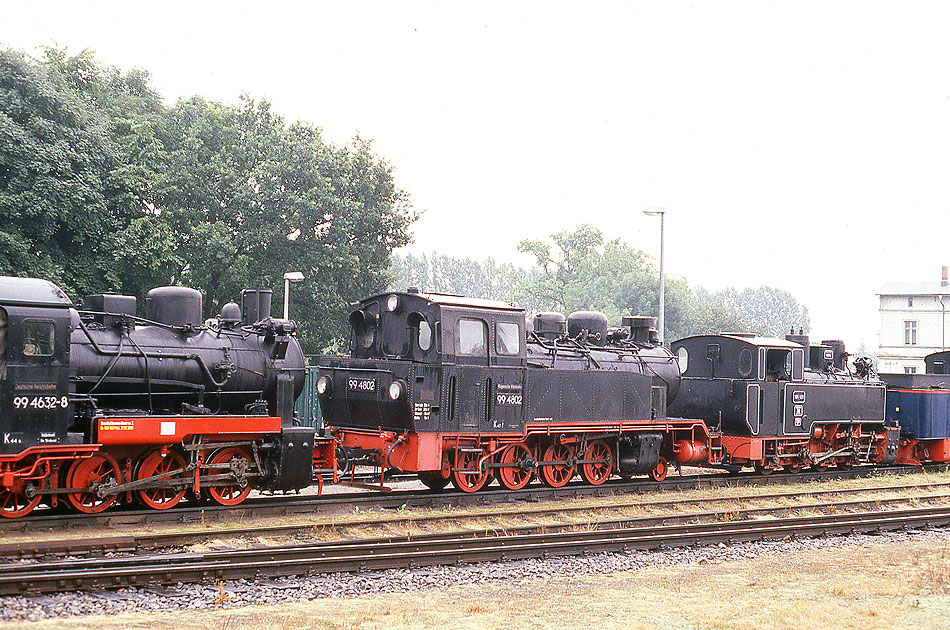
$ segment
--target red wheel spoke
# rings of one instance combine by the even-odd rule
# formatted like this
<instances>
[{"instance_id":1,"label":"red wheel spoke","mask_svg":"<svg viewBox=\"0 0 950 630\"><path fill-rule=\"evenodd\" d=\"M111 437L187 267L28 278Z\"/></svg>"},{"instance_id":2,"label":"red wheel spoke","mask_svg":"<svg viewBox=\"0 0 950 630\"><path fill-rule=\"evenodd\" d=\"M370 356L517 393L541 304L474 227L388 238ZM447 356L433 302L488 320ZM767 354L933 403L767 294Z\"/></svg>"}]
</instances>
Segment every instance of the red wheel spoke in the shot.
<instances>
[{"instance_id":1,"label":"red wheel spoke","mask_svg":"<svg viewBox=\"0 0 950 630\"><path fill-rule=\"evenodd\" d=\"M24 516L29 513L41 502L42 496L38 495L32 498L28 498L24 488L0 489L0 516L7 518L16 518Z\"/></svg>"},{"instance_id":2,"label":"red wheel spoke","mask_svg":"<svg viewBox=\"0 0 950 630\"><path fill-rule=\"evenodd\" d=\"M487 470L480 469L479 463L484 454L479 450L457 450L455 460L455 467L452 473L452 482L456 488L464 492L476 492L485 486L489 479Z\"/></svg>"},{"instance_id":3,"label":"red wheel spoke","mask_svg":"<svg viewBox=\"0 0 950 630\"><path fill-rule=\"evenodd\" d=\"M600 485L606 482L613 472L613 457L612 450L605 440L597 440L590 443L585 452L583 460L602 460L601 462L593 463L586 463L582 465L581 472L584 479L591 485Z\"/></svg>"}]
</instances>

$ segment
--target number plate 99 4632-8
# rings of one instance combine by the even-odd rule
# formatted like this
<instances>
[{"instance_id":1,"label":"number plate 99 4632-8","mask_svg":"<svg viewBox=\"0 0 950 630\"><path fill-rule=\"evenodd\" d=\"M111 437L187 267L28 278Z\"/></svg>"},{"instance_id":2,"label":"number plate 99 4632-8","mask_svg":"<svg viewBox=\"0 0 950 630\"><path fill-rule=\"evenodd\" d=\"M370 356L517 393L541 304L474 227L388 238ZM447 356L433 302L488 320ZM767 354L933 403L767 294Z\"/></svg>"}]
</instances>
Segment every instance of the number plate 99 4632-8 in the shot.
<instances>
[{"instance_id":1,"label":"number plate 99 4632-8","mask_svg":"<svg viewBox=\"0 0 950 630\"><path fill-rule=\"evenodd\" d=\"M368 393L376 391L376 380L371 378L369 379L351 378L347 380L347 387L349 390Z\"/></svg>"},{"instance_id":2,"label":"number plate 99 4632-8","mask_svg":"<svg viewBox=\"0 0 950 630\"><path fill-rule=\"evenodd\" d=\"M66 396L59 397L53 396L18 396L13 398L14 407L21 410L32 409L46 410L65 409L69 402Z\"/></svg>"}]
</instances>

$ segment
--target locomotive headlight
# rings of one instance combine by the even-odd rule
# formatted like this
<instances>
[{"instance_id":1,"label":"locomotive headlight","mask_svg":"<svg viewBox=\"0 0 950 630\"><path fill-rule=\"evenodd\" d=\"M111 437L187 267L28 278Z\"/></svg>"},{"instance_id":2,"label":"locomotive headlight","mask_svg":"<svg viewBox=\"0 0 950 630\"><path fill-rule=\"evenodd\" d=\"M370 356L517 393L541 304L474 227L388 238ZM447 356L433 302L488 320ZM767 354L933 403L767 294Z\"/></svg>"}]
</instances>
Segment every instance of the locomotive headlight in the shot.
<instances>
[{"instance_id":1,"label":"locomotive headlight","mask_svg":"<svg viewBox=\"0 0 950 630\"><path fill-rule=\"evenodd\" d=\"M399 296L393 294L388 297L386 303L386 309L390 312L394 312L398 309L400 305L400 301Z\"/></svg>"},{"instance_id":2,"label":"locomotive headlight","mask_svg":"<svg viewBox=\"0 0 950 630\"><path fill-rule=\"evenodd\" d=\"M400 380L396 380L391 383L388 389L388 393L391 400L396 401L402 398L406 391L406 386L404 382Z\"/></svg>"},{"instance_id":3,"label":"locomotive headlight","mask_svg":"<svg viewBox=\"0 0 950 630\"><path fill-rule=\"evenodd\" d=\"M318 395L323 396L329 395L332 388L332 381L326 376L320 376L316 382L316 388Z\"/></svg>"}]
</instances>

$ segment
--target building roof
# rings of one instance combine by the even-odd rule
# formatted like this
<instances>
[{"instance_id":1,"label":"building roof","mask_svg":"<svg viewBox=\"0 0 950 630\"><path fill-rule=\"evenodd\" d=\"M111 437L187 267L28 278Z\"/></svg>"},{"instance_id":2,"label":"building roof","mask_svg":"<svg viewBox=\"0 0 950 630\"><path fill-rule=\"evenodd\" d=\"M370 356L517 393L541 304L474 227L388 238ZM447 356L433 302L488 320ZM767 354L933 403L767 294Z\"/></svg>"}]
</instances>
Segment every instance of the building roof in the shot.
<instances>
[{"instance_id":1,"label":"building roof","mask_svg":"<svg viewBox=\"0 0 950 630\"><path fill-rule=\"evenodd\" d=\"M938 281L913 282L899 281L894 281L890 282L886 282L876 294L881 295L920 296L946 295L950 295L950 285L943 285Z\"/></svg>"}]
</instances>

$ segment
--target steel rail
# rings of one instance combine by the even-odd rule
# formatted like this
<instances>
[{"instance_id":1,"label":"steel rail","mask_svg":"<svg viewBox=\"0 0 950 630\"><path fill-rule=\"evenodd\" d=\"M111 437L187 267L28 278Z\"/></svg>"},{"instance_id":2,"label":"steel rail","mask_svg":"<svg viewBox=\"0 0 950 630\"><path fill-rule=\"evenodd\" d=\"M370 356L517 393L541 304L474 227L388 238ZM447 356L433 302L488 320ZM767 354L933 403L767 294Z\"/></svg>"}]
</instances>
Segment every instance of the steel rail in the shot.
<instances>
[{"instance_id":1,"label":"steel rail","mask_svg":"<svg viewBox=\"0 0 950 630\"><path fill-rule=\"evenodd\" d=\"M567 497L602 497L623 494L729 487L789 485L793 483L830 479L834 480L881 476L889 474L906 475L947 470L948 466L943 465L935 467L859 467L822 472L805 472L764 476L751 473L735 475L726 473L673 476L660 483L643 478L632 481L613 480L598 487L576 482L559 489L534 484L517 491L495 488L472 493L413 490L386 492L346 492L319 496L303 495L252 498L235 507L211 505L190 505L167 510L115 509L98 514L46 514L39 513L16 519L0 519L0 532L61 531L80 528L107 529L119 526L170 523L188 523L231 522L266 516L290 516L320 512L333 513L357 508L366 510L406 507L463 506L506 502L551 500Z\"/></svg>"},{"instance_id":2,"label":"steel rail","mask_svg":"<svg viewBox=\"0 0 950 630\"><path fill-rule=\"evenodd\" d=\"M950 493L879 499L860 499L789 506L766 506L674 514L628 517L594 521L488 527L480 530L473 530L418 534L410 536L375 537L370 540L376 543L394 543L405 540L423 541L470 537L522 534L575 530L580 527L599 530L668 525L675 523L693 523L700 519L709 522L737 521L741 516L746 520L755 515L778 515L796 511L841 508L852 508L873 504L877 506L894 505L915 501L942 501L945 506L950 507ZM59 551L59 555L90 555L90 559L82 560L84 567L103 566L134 565L138 560L134 557L109 557L98 559L89 552L98 551L99 540L76 541L76 546L69 546L67 541L55 541L48 551L42 544L33 547L32 543L1 545L0 550L13 550L6 558L40 557L42 551L46 550L45 558ZM104 540L110 553L133 553L145 550L193 543L213 535L206 532L193 532L119 537ZM242 530L242 534L264 535L287 534L316 529L316 526L279 526L268 531L264 528ZM0 574L29 570L38 565L24 564L0 564ZM44 559L42 567L54 570L75 566L76 560L60 563ZM439 517L443 520L461 521L468 520L485 520L483 515L460 515L456 517ZM314 542L310 545L352 544L352 540L335 542ZM351 525L358 527L366 526L365 521L335 525L339 529Z\"/></svg>"},{"instance_id":3,"label":"steel rail","mask_svg":"<svg viewBox=\"0 0 950 630\"><path fill-rule=\"evenodd\" d=\"M41 567L0 573L0 595L23 594L136 586L360 571L557 556L568 556L635 549L652 549L724 542L733 542L891 530L912 527L950 525L950 506L939 506L888 511L792 517L769 521L739 521L626 528L590 531L566 531L479 537L469 534L432 540L404 539L350 543L324 543L289 547L151 556L139 559L136 566L105 567L101 564L88 568L76 565L56 570Z\"/></svg>"},{"instance_id":4,"label":"steel rail","mask_svg":"<svg viewBox=\"0 0 950 630\"><path fill-rule=\"evenodd\" d=\"M663 507L694 505L708 506L723 503L752 503L765 500L853 495L883 492L947 488L950 482L927 482L919 484L898 484L846 489L807 490L792 492L761 493L721 497L692 497L667 500L621 501L609 503L534 507L454 514L418 515L395 515L378 518L222 529L103 537L91 539L64 539L15 543L0 543L0 560L8 561L55 556L88 556L112 553L133 553L148 549L186 545L211 538L234 538L248 536L298 535L323 530L343 530L353 528L405 526L444 521L460 522L479 521L509 517L532 517L549 514L564 514L629 509L653 509ZM620 518L609 521L596 521L599 526L609 523L662 523L679 520L716 517L726 513L730 515L782 513L795 510L858 506L867 504L888 505L913 501L930 501L950 499L950 494L918 494L902 497L877 497L859 498L843 501L776 506L749 507L689 513ZM542 526L547 528L572 527L577 525L569 523ZM518 526L505 531L527 531L535 526Z\"/></svg>"}]
</instances>

